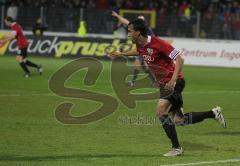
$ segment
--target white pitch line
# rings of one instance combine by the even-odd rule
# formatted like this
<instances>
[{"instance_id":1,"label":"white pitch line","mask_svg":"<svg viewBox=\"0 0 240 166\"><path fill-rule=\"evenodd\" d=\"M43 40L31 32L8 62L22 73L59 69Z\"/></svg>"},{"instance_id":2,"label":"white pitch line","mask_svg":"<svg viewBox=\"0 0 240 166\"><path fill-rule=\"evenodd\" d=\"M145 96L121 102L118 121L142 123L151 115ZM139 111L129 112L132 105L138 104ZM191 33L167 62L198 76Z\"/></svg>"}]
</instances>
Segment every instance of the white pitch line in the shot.
<instances>
[{"instance_id":1,"label":"white pitch line","mask_svg":"<svg viewBox=\"0 0 240 166\"><path fill-rule=\"evenodd\" d=\"M221 163L227 163L231 162L232 163L236 162L240 162L240 159L227 159L229 160L224 160L210 161L206 161L200 162L190 163L176 164L162 165L159 166L185 166L200 165L214 164Z\"/></svg>"},{"instance_id":2,"label":"white pitch line","mask_svg":"<svg viewBox=\"0 0 240 166\"><path fill-rule=\"evenodd\" d=\"M227 94L225 93L232 94L239 94L240 92L240 91L186 91L182 93L185 94Z\"/></svg>"},{"instance_id":3,"label":"white pitch line","mask_svg":"<svg viewBox=\"0 0 240 166\"><path fill-rule=\"evenodd\" d=\"M186 91L184 92L182 93L184 94L240 94L240 91ZM20 93L18 94L0 94L0 97L12 97L27 96L55 96L55 94L53 93L43 93L27 94ZM152 92L146 92L148 93L144 92L146 93L142 92L144 93L135 93L138 94L149 94ZM115 94L113 93L107 93L110 94Z\"/></svg>"}]
</instances>

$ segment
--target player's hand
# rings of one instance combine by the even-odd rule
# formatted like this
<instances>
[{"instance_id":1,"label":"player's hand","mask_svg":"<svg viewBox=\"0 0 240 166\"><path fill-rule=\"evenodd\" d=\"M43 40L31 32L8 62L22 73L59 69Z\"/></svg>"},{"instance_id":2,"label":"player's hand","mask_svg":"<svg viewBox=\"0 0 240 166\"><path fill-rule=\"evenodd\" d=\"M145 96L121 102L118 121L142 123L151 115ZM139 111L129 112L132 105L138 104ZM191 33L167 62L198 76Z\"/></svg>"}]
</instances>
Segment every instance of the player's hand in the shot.
<instances>
[{"instance_id":1,"label":"player's hand","mask_svg":"<svg viewBox=\"0 0 240 166\"><path fill-rule=\"evenodd\" d=\"M165 88L168 90L172 90L170 91L174 90L176 83L176 81L172 79L165 85Z\"/></svg>"},{"instance_id":2,"label":"player's hand","mask_svg":"<svg viewBox=\"0 0 240 166\"><path fill-rule=\"evenodd\" d=\"M123 56L123 53L118 51L115 51L113 52L108 55L110 58L114 58L118 57Z\"/></svg>"},{"instance_id":3,"label":"player's hand","mask_svg":"<svg viewBox=\"0 0 240 166\"><path fill-rule=\"evenodd\" d=\"M115 57L123 56L122 52L118 51L113 51L115 52L110 53L110 56Z\"/></svg>"},{"instance_id":4,"label":"player's hand","mask_svg":"<svg viewBox=\"0 0 240 166\"><path fill-rule=\"evenodd\" d=\"M114 11L112 11L112 16L117 17L118 17L118 13L117 13Z\"/></svg>"}]
</instances>

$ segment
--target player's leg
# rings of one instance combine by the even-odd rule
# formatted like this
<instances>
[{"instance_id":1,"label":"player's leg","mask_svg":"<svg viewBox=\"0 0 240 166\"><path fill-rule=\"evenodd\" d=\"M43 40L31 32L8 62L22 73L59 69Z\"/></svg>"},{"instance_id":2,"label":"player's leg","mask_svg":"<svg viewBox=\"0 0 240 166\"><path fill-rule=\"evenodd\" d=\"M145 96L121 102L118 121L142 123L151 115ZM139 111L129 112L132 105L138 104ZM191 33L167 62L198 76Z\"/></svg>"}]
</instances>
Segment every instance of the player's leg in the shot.
<instances>
[{"instance_id":1,"label":"player's leg","mask_svg":"<svg viewBox=\"0 0 240 166\"><path fill-rule=\"evenodd\" d=\"M39 74L42 75L43 71L43 69L41 65L38 65L32 62L27 59L26 60L26 65L31 67L36 68Z\"/></svg>"},{"instance_id":2,"label":"player's leg","mask_svg":"<svg viewBox=\"0 0 240 166\"><path fill-rule=\"evenodd\" d=\"M37 69L40 75L42 74L43 70L41 65L38 65L34 63L27 59L27 49L28 48L22 50L22 51L25 55L24 61L26 65Z\"/></svg>"},{"instance_id":3,"label":"player's leg","mask_svg":"<svg viewBox=\"0 0 240 166\"><path fill-rule=\"evenodd\" d=\"M175 109L170 111L175 113L172 117L173 120L176 125L189 125L201 122L206 119L212 119L216 120L221 124L223 128L225 128L227 127L226 122L222 113L222 111L221 107L216 107L208 111L202 112L192 112L183 114L182 108Z\"/></svg>"},{"instance_id":4,"label":"player's leg","mask_svg":"<svg viewBox=\"0 0 240 166\"><path fill-rule=\"evenodd\" d=\"M184 114L183 113L183 101L181 92L183 91L185 84L185 82L183 81L177 81L174 94L170 97L169 96L169 100L173 106L172 106L169 112L173 113L174 115L171 116L172 119L175 124L180 125L188 125L198 123L204 120L205 119L214 119L218 121L225 129L226 127L226 123L223 116L221 112L221 108L219 107L214 108L208 111L202 112L192 112Z\"/></svg>"},{"instance_id":5,"label":"player's leg","mask_svg":"<svg viewBox=\"0 0 240 166\"><path fill-rule=\"evenodd\" d=\"M172 145L172 150L171 150L167 153L163 155L167 157L170 156L175 156L180 155L184 152L183 151L179 143L176 130L175 125L172 121L168 114L169 111L172 105L171 104L168 100L164 99L160 99L157 105L157 110L156 108L157 115L159 118L161 122L163 128L166 134L171 141Z\"/></svg>"},{"instance_id":6,"label":"player's leg","mask_svg":"<svg viewBox=\"0 0 240 166\"><path fill-rule=\"evenodd\" d=\"M178 80L176 83L175 89L173 94L167 99L171 102L172 106L169 111L169 115L174 124L181 125L184 123L183 106L183 101L182 92L185 86L185 81L183 80Z\"/></svg>"},{"instance_id":7,"label":"player's leg","mask_svg":"<svg viewBox=\"0 0 240 166\"><path fill-rule=\"evenodd\" d=\"M30 77L31 74L26 65L24 61L25 56L23 52L21 51L23 50L19 50L18 53L17 57L16 55L16 60L19 64L20 66L23 70L25 74L23 75L27 78Z\"/></svg>"},{"instance_id":8,"label":"player's leg","mask_svg":"<svg viewBox=\"0 0 240 166\"><path fill-rule=\"evenodd\" d=\"M138 57L135 57L135 59L133 65L134 65L133 72L133 76L131 80L130 82L129 80L129 85L132 86L133 86L137 79L137 78L139 71L139 70L141 63Z\"/></svg>"},{"instance_id":9,"label":"player's leg","mask_svg":"<svg viewBox=\"0 0 240 166\"><path fill-rule=\"evenodd\" d=\"M185 81L183 80L177 80L176 83L173 94L169 95L171 96L164 97L160 90L160 101L164 101L164 99L166 103L166 101L171 105L168 108L167 112L164 112L164 115L161 115L160 118L163 123L163 120L171 122L169 125L163 125L163 127L166 133L169 132L169 137L172 143L172 149L163 156L176 156L181 155L183 154L183 150L179 143L177 136L177 135L174 122L172 121L171 114L172 111L171 110L175 108L181 108L183 105L182 95L181 94L185 86Z\"/></svg>"}]
</instances>

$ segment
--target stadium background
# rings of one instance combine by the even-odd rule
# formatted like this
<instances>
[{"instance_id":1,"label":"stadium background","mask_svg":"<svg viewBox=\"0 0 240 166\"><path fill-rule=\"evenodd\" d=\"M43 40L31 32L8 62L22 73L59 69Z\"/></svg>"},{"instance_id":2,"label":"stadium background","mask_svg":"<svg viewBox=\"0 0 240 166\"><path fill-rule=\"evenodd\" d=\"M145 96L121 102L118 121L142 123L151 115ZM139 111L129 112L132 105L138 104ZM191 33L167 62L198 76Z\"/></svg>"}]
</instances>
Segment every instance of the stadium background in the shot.
<instances>
[{"instance_id":1,"label":"stadium background","mask_svg":"<svg viewBox=\"0 0 240 166\"><path fill-rule=\"evenodd\" d=\"M101 34L111 34L117 27L117 21L111 17L111 10L127 9L142 10L152 10L156 11L156 26L154 29L154 34L162 36L187 37L195 37L217 39L240 39L239 33L240 29L239 16L239 2L236 0L216 0L212 1L208 0L175 1L165 0L162 1L154 0L150 2L145 0L138 1L130 0L123 1L123 0L72 0L67 1L63 0L59 1L49 0L39 0L35 1L27 0L5 0L5 4L1 6L1 21L6 13L9 13L21 23L25 30L30 30L39 17L41 19L43 25L48 27L48 31L75 32L78 28L80 19L82 19L86 22L88 33ZM129 18L134 18L138 14L132 15ZM1 23L2 30L4 27L2 20ZM13 9L9 11L9 7Z\"/></svg>"},{"instance_id":2,"label":"stadium background","mask_svg":"<svg viewBox=\"0 0 240 166\"><path fill-rule=\"evenodd\" d=\"M15 41L8 43L0 48L0 73L1 77L0 88L0 150L0 165L165 165L191 163L196 163L204 165L238 165L240 161L239 150L239 111L238 113L240 94L239 82L240 52L240 3L236 0L213 0L172 1L120 0L74 0L70 1L46 0L1 0L0 4L1 34L9 31L2 20L8 15L13 17L23 26L24 30L32 44L30 50L30 57L44 65L44 75L40 77L33 73L32 78L28 79L21 77L21 72L13 57L16 52ZM118 11L130 20L142 13L147 19L155 34L160 36L171 42L178 48L187 50L185 59L188 65L184 69L187 85L184 95L186 112L207 110L217 105L222 105L228 124L228 129L224 130L213 121L207 121L202 124L182 128L178 127L179 135L186 151L183 157L171 159L163 158L162 154L169 149L168 142L155 116L155 108L156 100L138 101L135 108L128 108L115 92L111 79L112 67L112 62L106 59L104 52L104 47L100 49L100 44L107 44L116 46L127 41L124 27L118 24L117 20L111 16L111 10ZM103 67L101 75L95 84L91 86L87 85L83 81L86 75L85 69L77 72L66 82L65 86L107 94L118 101L118 107L113 113L98 121L84 125L69 125L59 122L54 114L58 105L67 101L75 104L71 113L75 116L83 116L92 112L102 105L82 98L64 97L54 94L48 84L52 77L59 69L73 60L82 56L97 57ZM38 26L45 29L43 35L35 34L32 31L38 19L42 20ZM83 48L73 49L76 43L85 43L86 48L97 46L94 52ZM78 34L81 21L84 21L84 28L87 33L82 36ZM138 94L147 93L153 89L140 89ZM119 68L118 72L132 73ZM143 72L139 79L146 77ZM87 64L93 62L86 60Z\"/></svg>"}]
</instances>

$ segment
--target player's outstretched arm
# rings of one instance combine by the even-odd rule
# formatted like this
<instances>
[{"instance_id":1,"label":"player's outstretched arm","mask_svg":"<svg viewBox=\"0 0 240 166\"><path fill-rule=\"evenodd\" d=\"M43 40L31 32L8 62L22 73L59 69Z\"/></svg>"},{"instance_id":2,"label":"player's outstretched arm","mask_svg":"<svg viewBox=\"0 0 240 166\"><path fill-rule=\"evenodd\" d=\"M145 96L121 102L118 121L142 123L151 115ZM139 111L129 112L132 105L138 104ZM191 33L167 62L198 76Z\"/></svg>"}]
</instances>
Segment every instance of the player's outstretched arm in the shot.
<instances>
[{"instance_id":1,"label":"player's outstretched arm","mask_svg":"<svg viewBox=\"0 0 240 166\"><path fill-rule=\"evenodd\" d=\"M112 57L127 56L138 56L138 53L136 49L132 49L132 50L125 52L116 51L109 54L111 55L108 55Z\"/></svg>"},{"instance_id":2,"label":"player's outstretched arm","mask_svg":"<svg viewBox=\"0 0 240 166\"><path fill-rule=\"evenodd\" d=\"M121 16L117 13L114 11L112 11L112 16L116 17L120 23L127 25L129 24L129 20L128 20L125 18Z\"/></svg>"}]
</instances>

